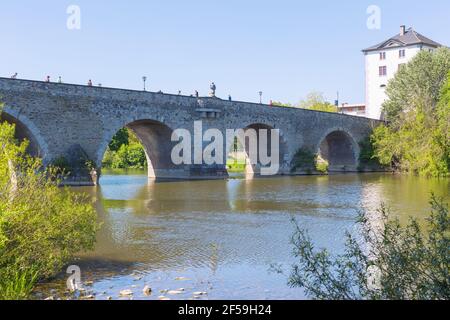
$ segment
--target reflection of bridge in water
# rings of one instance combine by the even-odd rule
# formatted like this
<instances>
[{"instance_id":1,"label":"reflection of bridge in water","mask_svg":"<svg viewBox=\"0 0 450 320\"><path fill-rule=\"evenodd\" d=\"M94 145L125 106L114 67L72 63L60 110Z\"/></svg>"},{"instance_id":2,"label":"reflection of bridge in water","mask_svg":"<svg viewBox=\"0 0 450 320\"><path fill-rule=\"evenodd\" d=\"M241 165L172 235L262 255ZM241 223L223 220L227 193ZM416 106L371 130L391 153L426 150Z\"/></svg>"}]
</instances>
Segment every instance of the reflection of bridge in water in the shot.
<instances>
[{"instance_id":1,"label":"reflection of bridge in water","mask_svg":"<svg viewBox=\"0 0 450 320\"><path fill-rule=\"evenodd\" d=\"M170 140L173 130L183 128L193 132L194 121L203 120L203 131L211 128L218 129L225 134L227 129L280 129L280 166L278 174L285 175L296 173L291 171L294 155L301 148L320 154L330 164L330 171L356 171L358 166L359 150L358 143L369 135L378 122L368 119L338 114L241 102L227 101L216 98L202 98L128 90L0 78L0 94L5 105L3 120L16 124L18 138L31 140L29 151L33 154L41 156L46 164L62 157L70 158L75 149L84 154L100 168L104 154L110 141L117 131L125 126L134 131L144 146L149 166L149 177L156 178L206 179L227 177L226 162L227 153L223 155L223 165L175 165L171 160L171 151L175 143ZM260 162L247 167L248 174L259 175L261 166ZM86 175L84 183L91 184L96 182Z\"/></svg>"}]
</instances>

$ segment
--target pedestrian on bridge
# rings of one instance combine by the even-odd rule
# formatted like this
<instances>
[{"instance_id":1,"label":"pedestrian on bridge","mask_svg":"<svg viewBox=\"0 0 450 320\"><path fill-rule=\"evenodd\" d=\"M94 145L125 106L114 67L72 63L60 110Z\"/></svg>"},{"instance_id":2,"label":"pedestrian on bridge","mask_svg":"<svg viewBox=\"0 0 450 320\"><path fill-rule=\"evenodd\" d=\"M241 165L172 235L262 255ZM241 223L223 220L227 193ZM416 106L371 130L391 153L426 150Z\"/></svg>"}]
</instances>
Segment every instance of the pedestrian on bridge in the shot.
<instances>
[{"instance_id":1,"label":"pedestrian on bridge","mask_svg":"<svg viewBox=\"0 0 450 320\"><path fill-rule=\"evenodd\" d=\"M17 79L18 73L17 72L15 73L11 76L11 79Z\"/></svg>"},{"instance_id":2,"label":"pedestrian on bridge","mask_svg":"<svg viewBox=\"0 0 450 320\"><path fill-rule=\"evenodd\" d=\"M45 82L49 83L50 81L50 76L47 76L45 80Z\"/></svg>"},{"instance_id":3,"label":"pedestrian on bridge","mask_svg":"<svg viewBox=\"0 0 450 320\"><path fill-rule=\"evenodd\" d=\"M93 85L92 80L89 80L87 85L90 87L94 86Z\"/></svg>"}]
</instances>

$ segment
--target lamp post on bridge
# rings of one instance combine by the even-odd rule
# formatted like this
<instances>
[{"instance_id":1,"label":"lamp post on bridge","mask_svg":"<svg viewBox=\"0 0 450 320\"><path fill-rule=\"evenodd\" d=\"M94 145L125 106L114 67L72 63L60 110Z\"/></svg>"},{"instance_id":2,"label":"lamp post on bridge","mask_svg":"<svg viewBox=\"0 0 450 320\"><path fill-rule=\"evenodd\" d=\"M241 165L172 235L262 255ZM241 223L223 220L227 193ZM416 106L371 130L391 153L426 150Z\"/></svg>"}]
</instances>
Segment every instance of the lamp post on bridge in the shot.
<instances>
[{"instance_id":1,"label":"lamp post on bridge","mask_svg":"<svg viewBox=\"0 0 450 320\"><path fill-rule=\"evenodd\" d=\"M143 90L146 91L146 85L147 77L145 76L142 77L143 82L143 86L144 86Z\"/></svg>"}]
</instances>

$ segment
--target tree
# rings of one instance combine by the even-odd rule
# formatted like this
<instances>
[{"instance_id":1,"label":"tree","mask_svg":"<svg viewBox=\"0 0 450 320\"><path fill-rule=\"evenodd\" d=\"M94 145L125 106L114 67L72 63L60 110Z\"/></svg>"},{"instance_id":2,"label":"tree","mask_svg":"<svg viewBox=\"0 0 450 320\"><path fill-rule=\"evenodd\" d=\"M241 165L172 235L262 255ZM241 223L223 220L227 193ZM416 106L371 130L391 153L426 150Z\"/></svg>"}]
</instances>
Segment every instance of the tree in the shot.
<instances>
[{"instance_id":1,"label":"tree","mask_svg":"<svg viewBox=\"0 0 450 320\"><path fill-rule=\"evenodd\" d=\"M130 139L129 130L125 127L124 127L117 132L110 143L109 144L109 149L112 151L118 151L122 145L128 145L129 143L129 137Z\"/></svg>"},{"instance_id":2,"label":"tree","mask_svg":"<svg viewBox=\"0 0 450 320\"><path fill-rule=\"evenodd\" d=\"M442 199L436 199L433 195L431 201L431 214L428 220L428 230L421 229L417 221L412 219L406 227L402 227L398 220L388 220L389 213L383 205L380 210L382 227L376 228L372 220L366 214L360 214L358 225L362 237L356 237L348 233L344 253L333 258L327 250L316 251L308 234L295 223L296 231L292 238L295 257L300 261L293 267L288 284L293 287L302 287L310 297L315 299L356 300L368 299L373 300L446 300L450 299L450 222L448 210L448 204L444 204Z\"/></svg>"},{"instance_id":3,"label":"tree","mask_svg":"<svg viewBox=\"0 0 450 320\"><path fill-rule=\"evenodd\" d=\"M26 152L28 141L20 142L14 138L15 126L5 122L0 124L0 299L22 299L27 298L36 281L46 279L61 271L62 267L73 258L73 255L81 251L91 249L95 241L95 236L98 226L96 220L96 212L87 196L64 189L59 188L53 168L44 169L40 160L30 157Z\"/></svg>"},{"instance_id":4,"label":"tree","mask_svg":"<svg viewBox=\"0 0 450 320\"><path fill-rule=\"evenodd\" d=\"M105 168L120 169L144 169L147 165L146 157L144 148L139 140L133 132L127 128L123 128L116 134L106 152L101 165Z\"/></svg>"},{"instance_id":5,"label":"tree","mask_svg":"<svg viewBox=\"0 0 450 320\"><path fill-rule=\"evenodd\" d=\"M423 51L419 52L409 63L401 67L394 78L389 82L386 91L388 99L383 106L383 110L387 121L391 122L393 126L397 127L401 126L403 122L408 120L410 113L421 112L430 115L435 113L435 109L441 95L441 89L446 81L450 68L450 49L446 48L440 48L433 52Z\"/></svg>"},{"instance_id":6,"label":"tree","mask_svg":"<svg viewBox=\"0 0 450 320\"><path fill-rule=\"evenodd\" d=\"M337 107L326 101L325 97L324 97L323 93L319 92L312 92L307 95L307 96L305 100L303 100L299 103L299 107L305 109L313 110L317 111L334 112L338 112L338 111Z\"/></svg>"},{"instance_id":7,"label":"tree","mask_svg":"<svg viewBox=\"0 0 450 320\"><path fill-rule=\"evenodd\" d=\"M387 89L388 99L384 105L384 112L389 122L375 129L372 138L376 158L384 165L392 165L396 170L427 176L448 176L450 170L449 161L449 134L450 112L449 102L450 70L450 49L442 48L433 52L424 51L419 53L411 62L401 68L393 80L389 82Z\"/></svg>"},{"instance_id":8,"label":"tree","mask_svg":"<svg viewBox=\"0 0 450 320\"><path fill-rule=\"evenodd\" d=\"M277 101L273 102L273 105L278 106L288 107L299 108L318 111L329 112L334 112L334 113L338 112L338 108L332 104L326 101L325 97L324 97L323 93L314 91L307 95L306 99L302 100L296 105L288 103L277 102Z\"/></svg>"}]
</instances>

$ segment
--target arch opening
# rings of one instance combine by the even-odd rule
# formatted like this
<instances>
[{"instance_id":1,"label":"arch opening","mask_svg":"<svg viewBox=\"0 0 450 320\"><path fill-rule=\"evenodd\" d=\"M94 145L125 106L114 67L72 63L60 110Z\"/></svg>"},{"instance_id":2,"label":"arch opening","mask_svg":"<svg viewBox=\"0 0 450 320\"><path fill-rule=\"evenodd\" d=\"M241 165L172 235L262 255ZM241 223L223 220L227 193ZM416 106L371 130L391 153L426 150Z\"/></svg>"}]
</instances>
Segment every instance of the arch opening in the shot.
<instances>
[{"instance_id":1,"label":"arch opening","mask_svg":"<svg viewBox=\"0 0 450 320\"><path fill-rule=\"evenodd\" d=\"M343 131L334 131L326 136L319 145L318 160L319 163L327 163L329 172L334 172L357 171L358 163L358 148L353 138L347 133Z\"/></svg>"},{"instance_id":2,"label":"arch opening","mask_svg":"<svg viewBox=\"0 0 450 320\"><path fill-rule=\"evenodd\" d=\"M102 164L102 168L123 169L147 169L149 179L165 179L178 178L182 169L174 164L171 158L171 152L173 147L176 142L172 142L171 138L173 130L163 123L153 120L139 120L130 123L118 131L110 143L103 157Z\"/></svg>"},{"instance_id":3,"label":"arch opening","mask_svg":"<svg viewBox=\"0 0 450 320\"><path fill-rule=\"evenodd\" d=\"M282 136L281 131L279 136L274 135L273 131L275 128L269 125L260 123L255 123L248 126L244 129L245 135L245 141L242 141L242 150L241 157L243 158L242 162L245 162L244 170L246 178L251 178L262 175L275 175L281 173L285 156L287 150L287 146ZM273 140L278 142L277 146L271 144Z\"/></svg>"},{"instance_id":4,"label":"arch opening","mask_svg":"<svg viewBox=\"0 0 450 320\"><path fill-rule=\"evenodd\" d=\"M243 143L239 140L237 136L234 136L232 144L229 150L227 150L226 168L229 176L240 176L245 174L247 165L247 155Z\"/></svg>"},{"instance_id":5,"label":"arch opening","mask_svg":"<svg viewBox=\"0 0 450 320\"><path fill-rule=\"evenodd\" d=\"M27 153L34 157L41 157L43 156L41 148L36 138L29 128L26 125L16 118L3 111L0 115L0 122L6 122L15 125L15 138L20 142L27 140L29 144L27 148Z\"/></svg>"}]
</instances>

